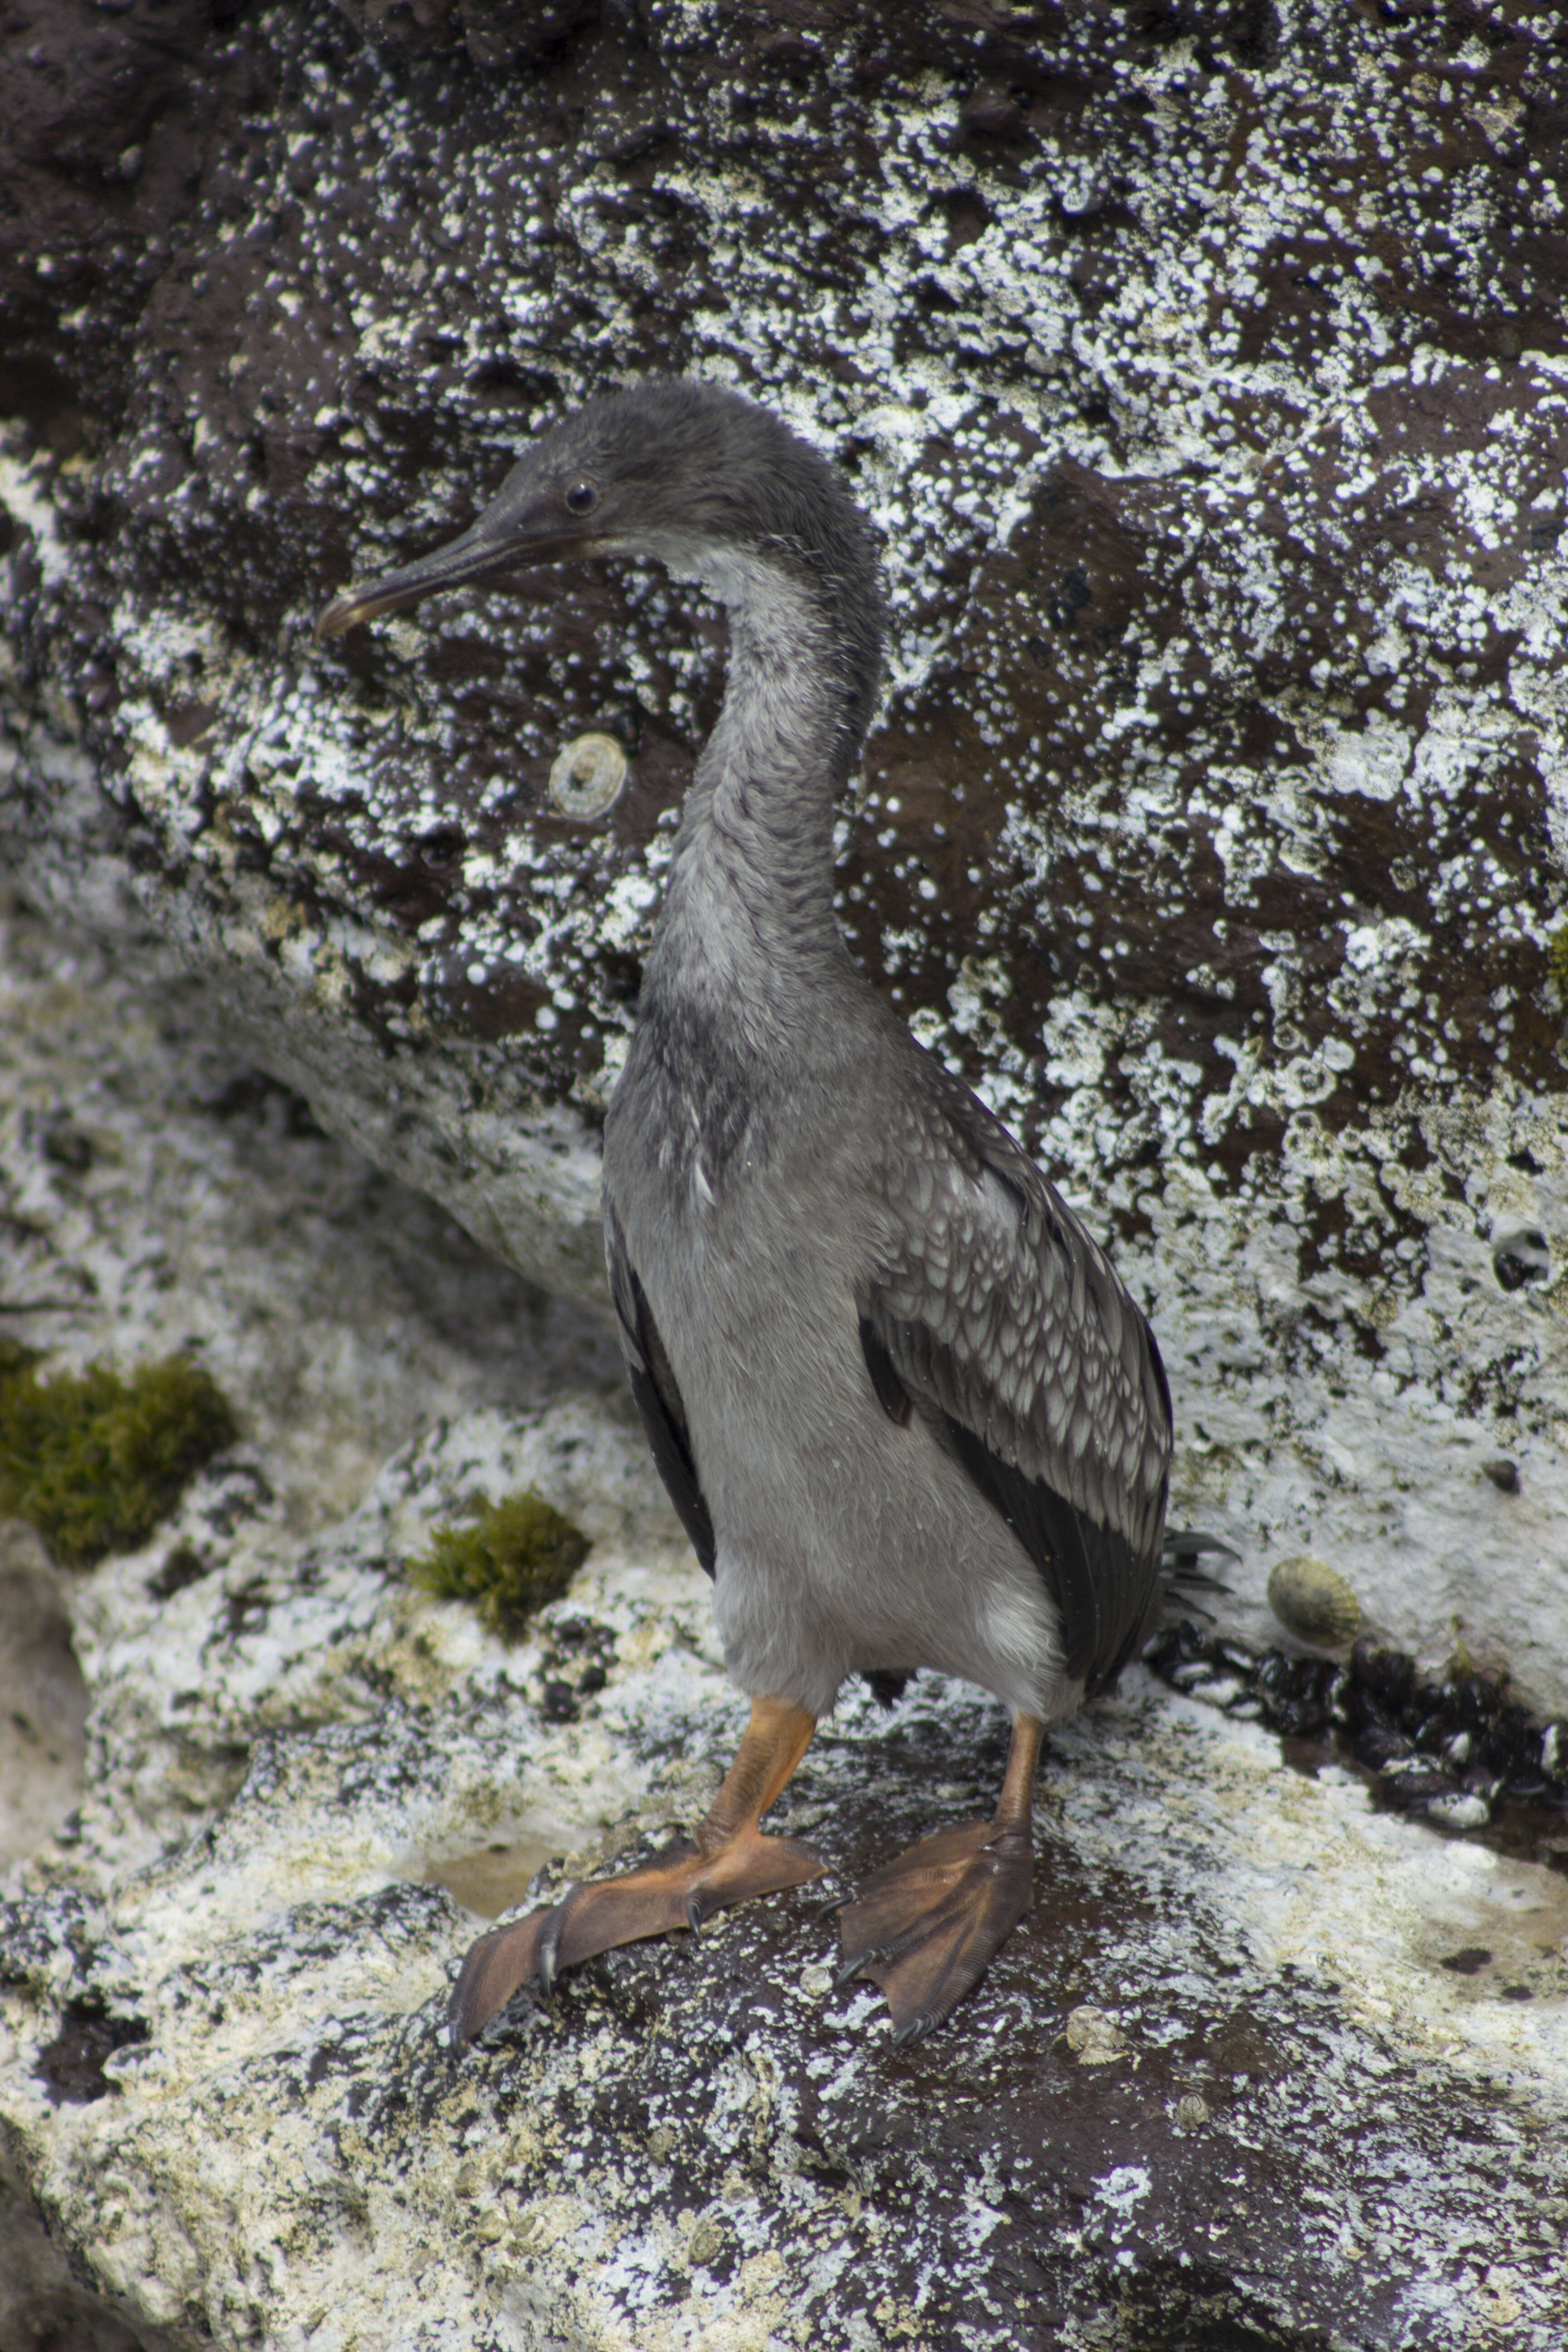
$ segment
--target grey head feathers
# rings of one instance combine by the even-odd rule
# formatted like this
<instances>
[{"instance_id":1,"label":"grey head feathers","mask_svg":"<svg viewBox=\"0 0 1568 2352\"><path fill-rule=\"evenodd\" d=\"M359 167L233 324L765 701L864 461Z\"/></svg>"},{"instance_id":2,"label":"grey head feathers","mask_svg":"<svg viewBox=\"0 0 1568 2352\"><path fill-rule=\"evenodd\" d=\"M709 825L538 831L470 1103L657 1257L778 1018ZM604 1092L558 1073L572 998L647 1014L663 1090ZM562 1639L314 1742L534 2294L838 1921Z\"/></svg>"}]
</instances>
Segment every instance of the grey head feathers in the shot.
<instances>
[{"instance_id":1,"label":"grey head feathers","mask_svg":"<svg viewBox=\"0 0 1568 2352\"><path fill-rule=\"evenodd\" d=\"M751 593L762 567L783 574L821 616L821 643L833 663L839 721L831 765L841 777L858 758L873 708L881 663L883 609L872 535L834 467L768 411L729 389L684 379L653 378L594 400L547 432L523 452L485 512L459 540L363 589L351 589L332 601L317 624L320 635L334 635L363 620L417 601L436 589L483 582L529 564L631 553L655 556L678 574L701 577L724 595L728 582Z\"/></svg>"},{"instance_id":2,"label":"grey head feathers","mask_svg":"<svg viewBox=\"0 0 1568 2352\"><path fill-rule=\"evenodd\" d=\"M495 503L500 509L515 484L525 500L547 479L566 496L579 481L598 492L587 526L625 550L657 553L676 572L689 571L716 585L738 558L742 574L760 563L784 573L817 608L839 677L843 722L833 766L842 774L857 759L869 722L880 672L884 613L872 535L834 466L768 411L728 389L683 379L655 379L594 402L550 433L521 459Z\"/></svg>"}]
</instances>

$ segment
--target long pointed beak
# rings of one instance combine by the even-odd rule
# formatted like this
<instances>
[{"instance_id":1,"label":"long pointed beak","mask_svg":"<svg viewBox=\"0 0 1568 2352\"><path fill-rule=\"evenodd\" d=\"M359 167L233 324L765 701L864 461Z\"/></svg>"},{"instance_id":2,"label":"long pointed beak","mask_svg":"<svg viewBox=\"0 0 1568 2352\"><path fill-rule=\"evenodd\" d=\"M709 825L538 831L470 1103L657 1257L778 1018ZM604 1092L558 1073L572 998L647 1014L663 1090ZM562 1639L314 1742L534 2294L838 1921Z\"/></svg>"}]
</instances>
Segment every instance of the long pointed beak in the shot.
<instances>
[{"instance_id":1,"label":"long pointed beak","mask_svg":"<svg viewBox=\"0 0 1568 2352\"><path fill-rule=\"evenodd\" d=\"M520 569L572 557L580 559L595 551L580 535L558 532L547 534L510 533L499 539L482 518L465 533L429 555L372 582L352 585L335 596L322 611L315 625L315 635L323 639L340 635L362 622L410 606L434 592L489 580Z\"/></svg>"}]
</instances>

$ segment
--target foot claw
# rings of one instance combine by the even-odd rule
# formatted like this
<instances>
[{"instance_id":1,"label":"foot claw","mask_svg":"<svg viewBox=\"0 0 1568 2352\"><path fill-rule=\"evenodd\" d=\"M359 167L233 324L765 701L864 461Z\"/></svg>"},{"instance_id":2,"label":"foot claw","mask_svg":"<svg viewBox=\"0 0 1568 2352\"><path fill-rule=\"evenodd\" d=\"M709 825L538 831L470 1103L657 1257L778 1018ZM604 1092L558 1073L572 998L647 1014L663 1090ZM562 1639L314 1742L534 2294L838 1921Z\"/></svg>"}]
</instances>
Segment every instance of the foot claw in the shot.
<instances>
[{"instance_id":1,"label":"foot claw","mask_svg":"<svg viewBox=\"0 0 1568 2352\"><path fill-rule=\"evenodd\" d=\"M567 1906L577 1892L580 1883L574 1883L568 1886L558 1904L547 1913L540 1929L535 1966L541 1991L547 1997L552 1990L558 1969L561 1940Z\"/></svg>"}]
</instances>

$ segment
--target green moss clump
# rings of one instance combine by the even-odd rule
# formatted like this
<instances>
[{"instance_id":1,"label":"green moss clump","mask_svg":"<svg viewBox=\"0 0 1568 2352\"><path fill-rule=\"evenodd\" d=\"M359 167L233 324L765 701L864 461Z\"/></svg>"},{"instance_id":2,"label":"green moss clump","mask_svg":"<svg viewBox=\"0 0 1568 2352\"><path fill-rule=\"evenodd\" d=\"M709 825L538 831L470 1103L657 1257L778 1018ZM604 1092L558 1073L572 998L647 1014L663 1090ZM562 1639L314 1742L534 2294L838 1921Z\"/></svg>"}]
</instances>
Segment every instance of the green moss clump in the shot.
<instances>
[{"instance_id":1,"label":"green moss clump","mask_svg":"<svg viewBox=\"0 0 1568 2352\"><path fill-rule=\"evenodd\" d=\"M590 1542L574 1524L531 1488L503 1497L498 1504L483 1503L471 1525L437 1527L430 1552L409 1567L414 1581L435 1597L471 1600L485 1627L509 1643L520 1639L533 1613L563 1593L587 1554Z\"/></svg>"},{"instance_id":2,"label":"green moss clump","mask_svg":"<svg viewBox=\"0 0 1568 2352\"><path fill-rule=\"evenodd\" d=\"M1549 976L1557 988L1565 1003L1568 1003L1568 923L1564 923L1550 935L1547 943L1547 961Z\"/></svg>"},{"instance_id":3,"label":"green moss clump","mask_svg":"<svg viewBox=\"0 0 1568 2352\"><path fill-rule=\"evenodd\" d=\"M41 1352L13 1338L0 1335L0 1384L28 1370L41 1359Z\"/></svg>"},{"instance_id":4,"label":"green moss clump","mask_svg":"<svg viewBox=\"0 0 1568 2352\"><path fill-rule=\"evenodd\" d=\"M102 1363L41 1380L26 1360L0 1366L0 1510L35 1523L60 1560L71 1566L89 1567L111 1551L135 1549L175 1506L193 1475L238 1434L232 1409L208 1373L182 1356L147 1363L125 1378Z\"/></svg>"}]
</instances>

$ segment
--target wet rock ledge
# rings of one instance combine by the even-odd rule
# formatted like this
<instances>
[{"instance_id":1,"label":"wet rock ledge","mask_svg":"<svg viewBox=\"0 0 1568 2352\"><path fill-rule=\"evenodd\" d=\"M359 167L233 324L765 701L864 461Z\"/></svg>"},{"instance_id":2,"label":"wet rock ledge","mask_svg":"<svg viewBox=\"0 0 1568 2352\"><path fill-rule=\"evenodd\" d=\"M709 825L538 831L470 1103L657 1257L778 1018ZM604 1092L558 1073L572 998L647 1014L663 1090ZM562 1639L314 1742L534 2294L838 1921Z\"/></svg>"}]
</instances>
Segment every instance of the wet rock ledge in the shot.
<instances>
[{"instance_id":1,"label":"wet rock ledge","mask_svg":"<svg viewBox=\"0 0 1568 2352\"><path fill-rule=\"evenodd\" d=\"M440 2028L459 1955L491 1914L664 1835L707 1802L742 1717L711 1645L706 1587L658 1492L598 1328L505 1276L426 1201L380 1176L210 1032L205 991L131 984L100 950L14 916L0 932L0 1201L48 1250L54 1307L26 1321L51 1368L190 1351L236 1404L240 1432L141 1549L59 1575L90 1716L68 1812L51 1785L0 1889L0 2339L10 2352L241 2352L393 2343L412 2352L679 2352L909 2346L920 2352L1176 2352L1226 2340L1273 2352L1558 2347L1568 2305L1568 1787L1500 1790L1484 1830L1455 1832L1388 1801L1389 1781L1346 1738L1376 1724L1426 1753L1384 1652L1261 1659L1229 1635L1178 1624L1111 1699L1051 1740L1039 1801L1037 1904L983 1990L942 2037L900 2055L870 1990L834 1992L830 1899L897 1844L985 1805L1003 1763L1005 1721L973 1693L923 1677L891 1716L851 1695L790 1789L784 1825L817 1841L834 1877L679 1939L610 1956L510 2014L454 2069ZM531 1486L593 1539L571 1587L510 1646L409 1577L436 1528ZM1520 1727L1489 1685L1476 1701L1479 1763Z\"/></svg>"}]
</instances>

